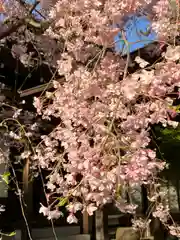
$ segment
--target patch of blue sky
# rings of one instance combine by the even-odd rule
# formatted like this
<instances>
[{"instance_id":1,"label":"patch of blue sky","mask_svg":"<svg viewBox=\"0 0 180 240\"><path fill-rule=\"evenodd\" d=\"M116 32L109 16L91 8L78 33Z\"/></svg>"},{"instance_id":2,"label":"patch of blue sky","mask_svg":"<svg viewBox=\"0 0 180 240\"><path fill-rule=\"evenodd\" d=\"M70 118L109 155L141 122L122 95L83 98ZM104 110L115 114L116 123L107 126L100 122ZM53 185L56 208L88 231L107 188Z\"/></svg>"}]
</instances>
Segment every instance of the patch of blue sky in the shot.
<instances>
[{"instance_id":1,"label":"patch of blue sky","mask_svg":"<svg viewBox=\"0 0 180 240\"><path fill-rule=\"evenodd\" d=\"M127 42L125 43L122 36L120 31L114 38L115 46L115 51L122 54L122 55L126 55L128 52L131 53L137 50L146 46L147 45L152 43L157 40L157 35L151 28L151 22L146 16L142 16L132 15L127 18L127 20L124 25L123 30Z\"/></svg>"},{"instance_id":2,"label":"patch of blue sky","mask_svg":"<svg viewBox=\"0 0 180 240\"><path fill-rule=\"evenodd\" d=\"M35 14L36 19L37 19L41 20L42 18L42 16L35 11L33 11L34 16ZM36 0L25 0L25 2L31 4L35 4ZM40 4L38 4L35 9L37 10L41 10L41 8Z\"/></svg>"}]
</instances>

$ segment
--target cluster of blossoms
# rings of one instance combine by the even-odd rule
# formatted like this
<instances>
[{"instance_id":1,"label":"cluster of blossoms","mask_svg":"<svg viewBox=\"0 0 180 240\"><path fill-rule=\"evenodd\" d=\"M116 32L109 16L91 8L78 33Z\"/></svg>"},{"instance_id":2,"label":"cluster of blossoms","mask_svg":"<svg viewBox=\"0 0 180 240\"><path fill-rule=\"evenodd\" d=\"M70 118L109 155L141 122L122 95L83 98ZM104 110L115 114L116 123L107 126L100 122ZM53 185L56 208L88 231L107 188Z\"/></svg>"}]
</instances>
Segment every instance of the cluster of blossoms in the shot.
<instances>
[{"instance_id":1,"label":"cluster of blossoms","mask_svg":"<svg viewBox=\"0 0 180 240\"><path fill-rule=\"evenodd\" d=\"M142 69L132 74L127 74L127 63L122 58L106 48L113 46L113 37L120 29L110 27L110 25L122 22L127 13L132 13L143 6L153 5L151 14L154 21L153 26L160 32L157 24L171 18L171 10L169 10L169 1L163 0L152 2L148 0L130 1L122 1L84 0L74 1L62 0L57 2L55 6L50 13L50 17L55 20L55 25L47 30L47 34L54 38L63 39L65 51L58 62L58 70L60 75L64 75L65 79L62 84L54 80L54 93L47 92L44 98L35 98L34 105L42 118L49 119L53 117L60 119L60 124L48 135L42 137L42 141L35 150L35 154L32 157L33 164L52 171L48 179L47 187L51 193L58 194L67 205L69 215L67 220L71 223L77 221L75 214L78 211L86 211L91 215L99 207L109 202L119 201L117 205L123 211L135 212L135 207L122 198L120 189L146 184L152 186L159 171L163 170L166 164L156 158L156 151L148 148L151 139L149 131L153 124L169 125L176 128L178 124L171 118L177 114L171 111L173 102L171 95L180 85L180 64L176 61L180 59L179 48L169 47L162 62L154 64L153 68L143 69L143 59L136 59ZM41 207L40 211L50 219L60 217L61 213L57 204L51 204L50 207ZM159 204L153 215L162 219L163 207ZM58 206L63 206L61 201ZM173 50L177 54L172 54ZM167 31L163 33L170 34Z\"/></svg>"},{"instance_id":2,"label":"cluster of blossoms","mask_svg":"<svg viewBox=\"0 0 180 240\"><path fill-rule=\"evenodd\" d=\"M56 127L50 135L42 137L43 143L36 150L33 160L39 164L43 168L52 169L55 162L58 166L50 176L47 186L51 191L59 194L66 198L70 196L74 198L71 204L75 204L77 199L81 198L84 202L83 209L90 213L98 207L112 201L116 198L118 186L122 188L128 185L132 186L144 184L153 184L153 180L156 174L165 167L165 163L157 160L155 151L147 148L151 140L149 135L150 125L160 123L164 126L170 125L176 128L178 123L170 119L169 113L173 100L167 95L173 92L175 86L179 87L180 66L174 62L166 60L162 63L157 64L154 70L141 70L137 73L132 74L119 81L120 71L120 62L113 54L108 53L100 62L94 71L88 71L85 67L81 66L71 74L63 85L54 81L54 86L57 90L52 94L47 92L46 96L53 102L45 107L41 101L36 98L34 104L37 108L39 114L48 119L52 116L61 119L61 123ZM122 205L125 211L128 209L122 201ZM65 169L66 173L61 174L61 168ZM64 149L62 153L59 150L59 146Z\"/></svg>"},{"instance_id":3,"label":"cluster of blossoms","mask_svg":"<svg viewBox=\"0 0 180 240\"><path fill-rule=\"evenodd\" d=\"M4 13L8 18L13 17L24 17L26 13L25 8L23 8L23 6L20 2L15 0L16 1L10 0L1 0L1 7L2 5L1 13Z\"/></svg>"}]
</instances>

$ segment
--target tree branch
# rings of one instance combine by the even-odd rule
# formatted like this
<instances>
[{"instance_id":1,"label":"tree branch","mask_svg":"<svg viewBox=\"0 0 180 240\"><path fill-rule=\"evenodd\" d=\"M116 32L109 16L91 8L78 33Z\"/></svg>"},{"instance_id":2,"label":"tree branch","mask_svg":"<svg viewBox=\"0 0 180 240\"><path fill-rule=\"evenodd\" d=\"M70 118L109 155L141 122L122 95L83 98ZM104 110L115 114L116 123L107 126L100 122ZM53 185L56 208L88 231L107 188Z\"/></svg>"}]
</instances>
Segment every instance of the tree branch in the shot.
<instances>
[{"instance_id":1,"label":"tree branch","mask_svg":"<svg viewBox=\"0 0 180 240\"><path fill-rule=\"evenodd\" d=\"M25 24L25 19L24 18L19 20L16 22L16 23L8 27L8 29L4 31L0 32L0 40L4 39L3 38L7 37L17 30L18 28Z\"/></svg>"}]
</instances>

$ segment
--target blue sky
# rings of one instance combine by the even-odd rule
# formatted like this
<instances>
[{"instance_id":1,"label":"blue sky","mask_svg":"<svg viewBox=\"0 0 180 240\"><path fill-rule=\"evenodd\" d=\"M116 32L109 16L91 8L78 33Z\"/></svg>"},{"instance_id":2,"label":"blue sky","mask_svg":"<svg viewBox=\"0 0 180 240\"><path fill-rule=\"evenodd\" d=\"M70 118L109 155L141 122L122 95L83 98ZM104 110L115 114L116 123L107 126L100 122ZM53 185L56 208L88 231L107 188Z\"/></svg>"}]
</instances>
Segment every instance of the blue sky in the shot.
<instances>
[{"instance_id":1,"label":"blue sky","mask_svg":"<svg viewBox=\"0 0 180 240\"><path fill-rule=\"evenodd\" d=\"M157 39L157 37L156 33L151 30L150 32L149 30L149 34L147 34L149 28L150 30L151 28L151 23L149 19L147 17L143 16L138 17L135 15L131 16L130 15L127 21L124 26L124 31L126 35L126 39L128 43L128 47L122 40L121 34L116 35L114 39L115 43L115 51L121 53L123 54L121 55L126 55L129 50L130 53L135 51L146 46L147 45L153 42Z\"/></svg>"}]
</instances>

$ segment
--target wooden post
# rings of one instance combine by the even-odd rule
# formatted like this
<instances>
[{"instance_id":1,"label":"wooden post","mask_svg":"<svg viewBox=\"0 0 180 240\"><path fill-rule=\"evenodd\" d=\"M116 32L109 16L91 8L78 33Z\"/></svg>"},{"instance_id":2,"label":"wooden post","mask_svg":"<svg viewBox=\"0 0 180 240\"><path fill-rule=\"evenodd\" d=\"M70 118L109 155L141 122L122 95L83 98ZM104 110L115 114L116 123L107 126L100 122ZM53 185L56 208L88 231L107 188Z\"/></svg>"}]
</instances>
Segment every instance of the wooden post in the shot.
<instances>
[{"instance_id":1,"label":"wooden post","mask_svg":"<svg viewBox=\"0 0 180 240\"><path fill-rule=\"evenodd\" d=\"M96 240L105 240L104 234L103 221L103 214L102 210L97 210L95 213L95 218L96 234Z\"/></svg>"},{"instance_id":2,"label":"wooden post","mask_svg":"<svg viewBox=\"0 0 180 240\"><path fill-rule=\"evenodd\" d=\"M95 212L95 220L96 236L96 240L107 240L108 238L108 216L104 210L105 209L100 209Z\"/></svg>"},{"instance_id":3,"label":"wooden post","mask_svg":"<svg viewBox=\"0 0 180 240\"><path fill-rule=\"evenodd\" d=\"M84 210L83 215L82 213L80 220L81 218L80 225L80 233L84 236L89 236L89 238L94 239L93 234L93 216L89 216L86 210L85 212Z\"/></svg>"},{"instance_id":4,"label":"wooden post","mask_svg":"<svg viewBox=\"0 0 180 240\"><path fill-rule=\"evenodd\" d=\"M89 216L87 212L88 211L84 211L83 216L83 234L88 234L89 232Z\"/></svg>"}]
</instances>

